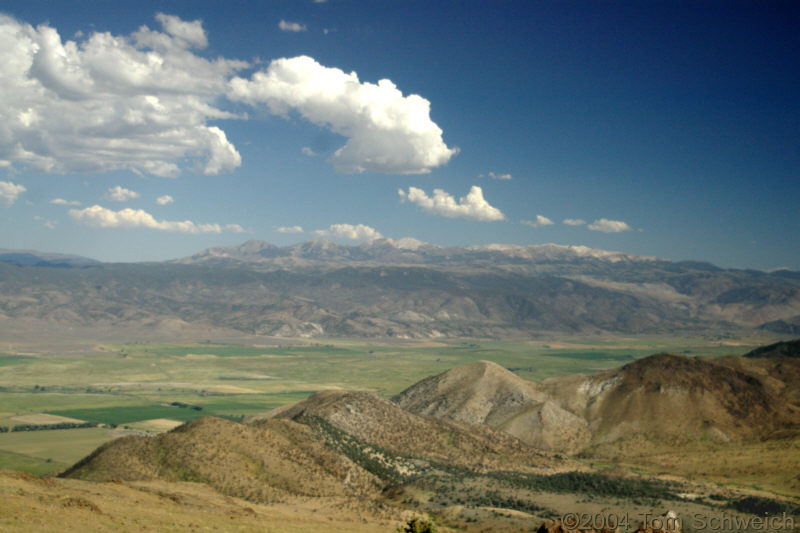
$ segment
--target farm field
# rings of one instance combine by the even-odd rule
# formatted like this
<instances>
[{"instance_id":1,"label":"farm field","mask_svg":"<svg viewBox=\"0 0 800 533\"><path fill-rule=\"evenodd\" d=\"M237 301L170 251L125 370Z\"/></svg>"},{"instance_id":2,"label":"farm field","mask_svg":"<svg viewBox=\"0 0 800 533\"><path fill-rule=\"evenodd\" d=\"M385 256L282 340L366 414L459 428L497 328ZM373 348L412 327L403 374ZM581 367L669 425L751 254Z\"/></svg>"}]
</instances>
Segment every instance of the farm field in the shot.
<instances>
[{"instance_id":1,"label":"farm field","mask_svg":"<svg viewBox=\"0 0 800 533\"><path fill-rule=\"evenodd\" d=\"M298 339L275 341L275 345L262 344L264 339L249 343L152 343L100 344L82 353L59 354L57 349L39 353L0 354L0 428L26 423L48 424L64 418L100 424L105 427L0 433L0 468L14 468L36 473L60 471L104 442L129 432L160 432L176 424L209 414L234 419L297 401L321 389L367 390L388 398L421 379L478 359L492 360L531 382L566 374L596 371L619 366L643 356L662 351L710 356L742 354L752 347L763 343L763 339L747 339L740 342L715 338L634 338L563 339L535 341L444 341L380 343L357 340L303 341Z\"/></svg>"}]
</instances>

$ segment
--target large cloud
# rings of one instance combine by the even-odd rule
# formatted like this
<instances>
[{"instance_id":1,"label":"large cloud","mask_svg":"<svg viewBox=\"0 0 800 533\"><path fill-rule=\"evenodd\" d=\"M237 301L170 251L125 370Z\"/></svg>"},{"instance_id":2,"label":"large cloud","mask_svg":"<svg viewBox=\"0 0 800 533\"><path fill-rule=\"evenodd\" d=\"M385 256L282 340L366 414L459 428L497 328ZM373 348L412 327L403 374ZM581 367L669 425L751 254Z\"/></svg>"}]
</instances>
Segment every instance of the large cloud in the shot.
<instances>
[{"instance_id":1,"label":"large cloud","mask_svg":"<svg viewBox=\"0 0 800 533\"><path fill-rule=\"evenodd\" d=\"M163 32L143 26L130 36L116 36L106 32L93 33L81 41L63 41L56 29L43 25L34 27L0 14L0 159L0 167L22 162L44 172L97 172L125 169L166 177L177 176L188 159L196 171L208 174L228 172L241 165L240 155L220 128L206 125L210 119L233 118L231 114L215 107L214 102L226 90L228 79L247 63L222 59L208 60L196 55L192 49L206 47L207 39L200 21L187 22L173 16L157 14Z\"/></svg>"},{"instance_id":2,"label":"large cloud","mask_svg":"<svg viewBox=\"0 0 800 533\"><path fill-rule=\"evenodd\" d=\"M221 233L225 231L240 233L244 231L242 227L236 224L221 225L216 223L210 224L206 223L197 224L189 220L177 221L158 220L145 210L126 208L119 211L115 211L96 205L82 209L73 209L69 211L70 217L77 222L87 226L101 228L145 228L163 231L177 232L194 234L205 233Z\"/></svg>"},{"instance_id":3,"label":"large cloud","mask_svg":"<svg viewBox=\"0 0 800 533\"><path fill-rule=\"evenodd\" d=\"M339 69L322 66L311 57L302 56L291 58L283 58L272 61L266 70L254 73L250 80L235 77L230 81L228 98L255 105L263 102L273 114L287 115L290 110L295 110L307 120L348 138L347 143L334 153L332 160L337 170L343 172L424 173L449 161L458 149L447 147L442 138L442 130L430 119L430 102L418 95L404 96L390 80L382 79L377 84L360 82L356 72L346 73Z\"/></svg>"},{"instance_id":4,"label":"large cloud","mask_svg":"<svg viewBox=\"0 0 800 533\"><path fill-rule=\"evenodd\" d=\"M464 218L483 221L491 221L504 220L505 216L500 210L492 206L484 199L481 186L472 186L468 194L456 201L453 196L441 189L434 189L432 197L427 195L423 190L415 187L410 187L407 192L401 189L397 190L402 199L418 205L430 213L452 218Z\"/></svg>"},{"instance_id":5,"label":"large cloud","mask_svg":"<svg viewBox=\"0 0 800 533\"><path fill-rule=\"evenodd\" d=\"M382 238L382 234L373 228L363 224L354 225L348 224L331 224L327 230L316 230L315 233L322 236L328 236L336 238L343 238L353 240L372 240Z\"/></svg>"},{"instance_id":6,"label":"large cloud","mask_svg":"<svg viewBox=\"0 0 800 533\"><path fill-rule=\"evenodd\" d=\"M26 191L25 187L21 185L12 183L13 182L0 181L0 206L5 207L10 207L22 193Z\"/></svg>"},{"instance_id":7,"label":"large cloud","mask_svg":"<svg viewBox=\"0 0 800 533\"><path fill-rule=\"evenodd\" d=\"M610 233L615 233L633 230L625 221L611 220L605 218L601 218L596 220L587 226L588 230Z\"/></svg>"}]
</instances>

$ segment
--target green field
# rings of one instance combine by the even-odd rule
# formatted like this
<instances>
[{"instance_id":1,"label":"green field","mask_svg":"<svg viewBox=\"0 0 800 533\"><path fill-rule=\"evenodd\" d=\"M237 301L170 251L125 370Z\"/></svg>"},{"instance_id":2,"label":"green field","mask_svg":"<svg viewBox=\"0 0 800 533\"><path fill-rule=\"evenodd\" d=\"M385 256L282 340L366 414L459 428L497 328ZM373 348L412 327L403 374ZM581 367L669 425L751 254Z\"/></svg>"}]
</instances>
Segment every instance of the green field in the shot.
<instances>
[{"instance_id":1,"label":"green field","mask_svg":"<svg viewBox=\"0 0 800 533\"><path fill-rule=\"evenodd\" d=\"M571 373L590 372L620 366L637 358L661 351L712 356L741 354L761 341L737 345L710 338L685 339L667 338L606 338L552 341L460 341L373 343L365 341L331 340L270 346L237 344L170 344L138 343L115 345L99 345L87 353L62 355L58 353L0 355L0 426L14 427L13 416L29 413L46 413L123 427L144 420L163 418L185 421L206 415L234 417L257 413L302 399L316 391L327 389L367 390L389 398L422 378L480 359L491 360L532 381ZM37 473L59 470L90 452L98 445L121 433L104 428L0 433L0 467L17 468ZM173 406L174 401L188 406Z\"/></svg>"}]
</instances>

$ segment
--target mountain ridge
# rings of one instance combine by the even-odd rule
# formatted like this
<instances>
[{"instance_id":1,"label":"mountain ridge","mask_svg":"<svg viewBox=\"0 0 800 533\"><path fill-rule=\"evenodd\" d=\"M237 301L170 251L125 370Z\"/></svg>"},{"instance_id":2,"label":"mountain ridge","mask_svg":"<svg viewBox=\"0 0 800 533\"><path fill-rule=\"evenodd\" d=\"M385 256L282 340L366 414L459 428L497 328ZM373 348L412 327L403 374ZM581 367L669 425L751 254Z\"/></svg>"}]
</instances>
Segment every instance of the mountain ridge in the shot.
<instances>
[{"instance_id":1,"label":"mountain ridge","mask_svg":"<svg viewBox=\"0 0 800 533\"><path fill-rule=\"evenodd\" d=\"M134 335L207 331L223 331L283 337L357 337L388 338L527 337L538 334L710 334L768 331L781 334L781 327L800 317L800 278L785 273L722 269L703 263L681 263L557 245L458 247L445 248L413 241L384 239L348 248L321 239L281 248L259 241L172 262L138 263L92 263L85 268L48 264L34 266L0 262L0 330L21 331L58 325L130 332Z\"/></svg>"}]
</instances>

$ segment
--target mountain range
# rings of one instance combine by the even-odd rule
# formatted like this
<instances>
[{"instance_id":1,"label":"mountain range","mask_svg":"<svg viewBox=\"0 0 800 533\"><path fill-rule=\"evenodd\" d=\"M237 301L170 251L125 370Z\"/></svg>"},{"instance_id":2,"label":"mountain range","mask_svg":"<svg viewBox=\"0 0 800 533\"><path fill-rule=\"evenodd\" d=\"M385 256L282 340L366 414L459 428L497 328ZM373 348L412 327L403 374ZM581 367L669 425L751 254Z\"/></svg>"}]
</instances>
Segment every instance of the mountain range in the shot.
<instances>
[{"instance_id":1,"label":"mountain range","mask_svg":"<svg viewBox=\"0 0 800 533\"><path fill-rule=\"evenodd\" d=\"M524 246L502 245L443 247L408 239L380 239L357 246L343 246L321 239L283 247L253 240L238 246L211 248L189 257L163 262L137 263L101 263L73 256L4 251L0 255L0 323L19 328L41 328L43 323L137 332L221 331L289 337L359 337L404 338L529 336L542 333L597 334L601 333L646 334L749 332L760 330L790 335L800 327L800 272L723 269L703 262L677 262L581 247L548 244Z\"/></svg>"}]
</instances>

